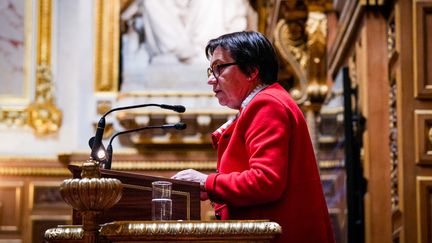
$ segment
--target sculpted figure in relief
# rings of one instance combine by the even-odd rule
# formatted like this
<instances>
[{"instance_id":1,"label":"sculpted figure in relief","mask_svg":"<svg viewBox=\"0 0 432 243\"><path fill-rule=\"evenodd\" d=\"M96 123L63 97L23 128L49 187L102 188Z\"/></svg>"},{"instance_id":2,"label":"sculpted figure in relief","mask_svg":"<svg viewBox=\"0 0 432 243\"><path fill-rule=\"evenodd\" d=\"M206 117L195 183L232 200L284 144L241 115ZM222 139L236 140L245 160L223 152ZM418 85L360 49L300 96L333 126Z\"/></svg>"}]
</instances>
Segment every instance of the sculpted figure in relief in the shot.
<instances>
[{"instance_id":1,"label":"sculpted figure in relief","mask_svg":"<svg viewBox=\"0 0 432 243\"><path fill-rule=\"evenodd\" d=\"M253 29L253 24L248 20L253 12L247 0L136 0L126 9L122 13L121 18L124 25L122 36L122 75L123 87L129 82L145 84L141 88L151 88L145 80L150 79L155 80L161 77L166 80L165 76L159 73L168 65L171 72L178 77L184 72L191 82L206 79L205 69L208 62L203 51L208 40L229 32ZM183 81L177 79L176 87ZM138 87L136 85L127 89L132 89ZM163 87L153 87L157 89Z\"/></svg>"}]
</instances>

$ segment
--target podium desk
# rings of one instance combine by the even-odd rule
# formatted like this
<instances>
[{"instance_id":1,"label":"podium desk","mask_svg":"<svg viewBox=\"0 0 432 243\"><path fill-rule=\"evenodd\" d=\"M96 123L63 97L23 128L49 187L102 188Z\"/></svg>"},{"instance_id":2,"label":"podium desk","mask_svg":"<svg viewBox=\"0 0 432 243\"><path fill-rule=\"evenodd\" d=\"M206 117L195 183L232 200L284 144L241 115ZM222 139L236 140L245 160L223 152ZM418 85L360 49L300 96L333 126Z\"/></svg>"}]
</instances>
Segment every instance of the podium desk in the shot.
<instances>
[{"instance_id":1,"label":"podium desk","mask_svg":"<svg viewBox=\"0 0 432 243\"><path fill-rule=\"evenodd\" d=\"M151 205L152 193L151 182L161 180L172 182L172 220L200 220L200 190L199 183L176 180L130 172L100 169L101 178L114 178L120 180L123 185L123 194L121 199L116 205L102 213L99 219L100 224L116 221L125 220L151 220ZM81 178L81 167L73 165L69 165L69 169L72 173L74 178ZM81 213L73 209L73 225L80 225L82 220Z\"/></svg>"},{"instance_id":2,"label":"podium desk","mask_svg":"<svg viewBox=\"0 0 432 243\"><path fill-rule=\"evenodd\" d=\"M84 169L86 178L82 180L74 180L81 177L81 167L71 165L69 166L74 178L71 183L66 183L74 190L66 190L64 195L69 199L71 195L75 195L75 190L84 193L84 198L74 197L78 201L77 208L85 208L82 212L84 220L79 210L73 212L73 225L61 225L56 228L48 229L44 236L45 242L52 243L99 243L154 242L262 242L269 242L280 234L282 229L277 223L261 220L215 221L200 221L200 189L198 183L187 182L127 172L100 169L96 175L99 179L99 171L103 182L109 181L102 178L115 178L115 184L123 186L111 186L109 182L100 185L110 185L104 187L92 186L98 184L88 180L88 169L99 169L89 162ZM151 183L158 180L172 181L173 219L168 221L149 221L151 214L151 200L152 194ZM88 196L94 189L99 189L103 191L102 195L108 195L107 200L113 204L117 202L112 208L106 208L102 210L96 210L81 207L81 202L95 200L102 200L103 204L107 202L99 198L100 194L92 199ZM110 193L120 195L120 191L123 195L117 203L118 197L113 202ZM81 182L87 187L79 187ZM87 188L91 185L91 190Z\"/></svg>"}]
</instances>

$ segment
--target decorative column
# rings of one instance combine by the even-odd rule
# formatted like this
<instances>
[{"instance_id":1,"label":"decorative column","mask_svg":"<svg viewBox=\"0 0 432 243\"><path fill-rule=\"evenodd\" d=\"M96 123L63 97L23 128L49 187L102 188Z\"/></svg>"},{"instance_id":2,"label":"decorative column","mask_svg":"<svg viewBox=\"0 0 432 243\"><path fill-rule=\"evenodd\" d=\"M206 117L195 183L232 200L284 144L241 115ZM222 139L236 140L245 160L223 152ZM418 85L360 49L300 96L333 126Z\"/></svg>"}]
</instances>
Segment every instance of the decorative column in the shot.
<instances>
[{"instance_id":1,"label":"decorative column","mask_svg":"<svg viewBox=\"0 0 432 243\"><path fill-rule=\"evenodd\" d=\"M70 179L64 180L60 187L61 194L64 200L76 210L82 212L83 232L83 239L85 243L98 242L99 228L100 230L99 219L99 215L105 210L116 204L120 199L122 195L122 184L119 180L112 178L100 178L101 176L98 163L95 161L90 159L83 163L82 168L81 178Z\"/></svg>"}]
</instances>

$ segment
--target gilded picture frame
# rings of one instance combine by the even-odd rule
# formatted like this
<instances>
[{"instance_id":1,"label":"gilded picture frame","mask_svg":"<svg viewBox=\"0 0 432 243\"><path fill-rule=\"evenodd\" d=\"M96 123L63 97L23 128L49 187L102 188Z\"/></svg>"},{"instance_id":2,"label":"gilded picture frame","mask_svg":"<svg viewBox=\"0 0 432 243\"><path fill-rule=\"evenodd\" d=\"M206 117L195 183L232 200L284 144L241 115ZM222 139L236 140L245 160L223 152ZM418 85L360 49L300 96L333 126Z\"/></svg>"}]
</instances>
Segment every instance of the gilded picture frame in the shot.
<instances>
[{"instance_id":1,"label":"gilded picture frame","mask_svg":"<svg viewBox=\"0 0 432 243\"><path fill-rule=\"evenodd\" d=\"M120 6L124 0L120 1L121 0L95 0L95 43L94 42L95 49L95 54L94 63L95 67L94 78L94 88L95 92L117 92L118 88L119 62L119 41L120 31L116 24L119 22Z\"/></svg>"},{"instance_id":2,"label":"gilded picture frame","mask_svg":"<svg viewBox=\"0 0 432 243\"><path fill-rule=\"evenodd\" d=\"M58 131L61 124L62 114L55 104L53 82L52 84L51 61L52 21L52 0L22 0L24 4L25 8L23 16L17 14L18 18L22 18L24 35L23 41L24 49L24 58L22 66L23 74L22 86L23 90L21 95L11 95L3 94L0 98L0 122L9 126L14 126L23 127L27 126L31 127L35 135L42 136L50 134ZM12 4L12 11L15 11ZM3 80L3 82L8 82L8 80Z\"/></svg>"}]
</instances>

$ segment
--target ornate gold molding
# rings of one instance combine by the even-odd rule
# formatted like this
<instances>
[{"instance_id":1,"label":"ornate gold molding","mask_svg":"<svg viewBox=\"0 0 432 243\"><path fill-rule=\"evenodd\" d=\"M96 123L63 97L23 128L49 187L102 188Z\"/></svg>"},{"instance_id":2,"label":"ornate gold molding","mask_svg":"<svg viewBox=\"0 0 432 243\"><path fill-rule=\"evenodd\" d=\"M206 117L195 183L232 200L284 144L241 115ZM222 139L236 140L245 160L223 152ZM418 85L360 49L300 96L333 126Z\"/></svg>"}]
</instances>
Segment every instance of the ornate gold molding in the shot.
<instances>
[{"instance_id":1,"label":"ornate gold molding","mask_svg":"<svg viewBox=\"0 0 432 243\"><path fill-rule=\"evenodd\" d=\"M59 240L78 240L83 239L84 233L83 228L82 230L81 226L68 225L66 226L60 226L57 228L52 228L47 230L44 235L45 239L52 240L54 239Z\"/></svg>"},{"instance_id":2,"label":"ornate gold molding","mask_svg":"<svg viewBox=\"0 0 432 243\"><path fill-rule=\"evenodd\" d=\"M119 63L119 47L120 29L118 27L121 3L119 0L96 0L95 3L95 40L94 44L95 48L95 57L94 61L95 67L94 86L95 92L116 92L118 89Z\"/></svg>"},{"instance_id":3,"label":"ornate gold molding","mask_svg":"<svg viewBox=\"0 0 432 243\"><path fill-rule=\"evenodd\" d=\"M100 229L99 218L102 212L110 208L114 205L121 199L123 186L120 180L113 178L101 178L101 174L99 168L99 162L90 159L83 163L81 167L81 178L67 179L60 185L60 192L65 202L81 213L85 238L86 242L95 242L94 240L88 241L88 240L96 238Z\"/></svg>"},{"instance_id":4,"label":"ornate gold molding","mask_svg":"<svg viewBox=\"0 0 432 243\"><path fill-rule=\"evenodd\" d=\"M287 65L294 75L296 80L299 80L290 91L291 94L297 103L304 103L307 97L306 98L307 79L306 74L307 58L306 51L307 47L303 37L300 38L299 36L305 36L303 31L295 33L291 33L296 30L298 31L304 27L301 21L296 21L292 23L288 23L284 19L280 19L277 24L274 33L274 41L275 47L281 57L282 61Z\"/></svg>"},{"instance_id":5,"label":"ornate gold molding","mask_svg":"<svg viewBox=\"0 0 432 243\"><path fill-rule=\"evenodd\" d=\"M358 2L362 5L370 7L375 7L384 6L387 1L385 0L377 0L373 1L365 0L361 0Z\"/></svg>"},{"instance_id":6,"label":"ornate gold molding","mask_svg":"<svg viewBox=\"0 0 432 243\"><path fill-rule=\"evenodd\" d=\"M61 126L62 118L62 112L57 108L55 104L54 93L54 88L52 83L52 79L51 70L48 63L42 63L38 64L37 71L36 90L35 101L30 104L27 108L28 117L27 122L30 127L32 127L36 135L41 136L46 135L57 132Z\"/></svg>"},{"instance_id":7,"label":"ornate gold molding","mask_svg":"<svg viewBox=\"0 0 432 243\"><path fill-rule=\"evenodd\" d=\"M326 10L329 1L305 1L303 5L295 6L287 2L282 2L280 16L272 35L276 49L284 66L284 76L291 72L290 85L290 92L297 103L302 104L306 101L310 101L316 104L323 102L328 90L327 81L326 54L327 20L325 14L321 12Z\"/></svg>"},{"instance_id":8,"label":"ornate gold molding","mask_svg":"<svg viewBox=\"0 0 432 243\"><path fill-rule=\"evenodd\" d=\"M210 240L215 240L223 242L231 242L235 241L246 242L266 242L282 232L281 228L277 223L265 221L251 221L244 220L240 221L168 221L164 222L146 221L123 221L113 222L102 225L100 232L100 236L108 239L131 239L143 241L162 240L189 241L200 242L207 242ZM45 232L45 239L54 241L57 240L74 240L83 239L84 232L81 226L65 225L49 229Z\"/></svg>"},{"instance_id":9,"label":"ornate gold molding","mask_svg":"<svg viewBox=\"0 0 432 243\"><path fill-rule=\"evenodd\" d=\"M310 101L319 103L323 102L328 92L327 79L327 63L326 56L327 40L326 42L327 34L327 18L323 13L315 12L310 12L308 18L306 25L306 31L308 34L307 48L308 46L308 59L307 76L308 82L307 93Z\"/></svg>"},{"instance_id":10,"label":"ornate gold molding","mask_svg":"<svg viewBox=\"0 0 432 243\"><path fill-rule=\"evenodd\" d=\"M346 165L345 164L343 160L321 160L320 159L319 164L320 169L340 168L342 168Z\"/></svg>"},{"instance_id":11,"label":"ornate gold molding","mask_svg":"<svg viewBox=\"0 0 432 243\"><path fill-rule=\"evenodd\" d=\"M51 157L29 157L7 156L0 156L0 176L70 176L71 172L65 167L56 159Z\"/></svg>"},{"instance_id":12,"label":"ornate gold molding","mask_svg":"<svg viewBox=\"0 0 432 243\"><path fill-rule=\"evenodd\" d=\"M125 221L121 221L104 224L101 230L101 235L107 237L107 238L112 237L130 236L139 237L142 239L157 239L161 240L176 239L189 239L192 237L199 239L199 238L208 240L213 239L226 239L229 237L238 237L238 239L271 239L277 234L281 234L281 228L277 223L264 221L184 221L180 222L176 221L160 222L145 221L141 222Z\"/></svg>"},{"instance_id":13,"label":"ornate gold molding","mask_svg":"<svg viewBox=\"0 0 432 243\"><path fill-rule=\"evenodd\" d=\"M70 176L71 172L68 170L64 168L46 168L18 167L0 167L0 176Z\"/></svg>"},{"instance_id":14,"label":"ornate gold molding","mask_svg":"<svg viewBox=\"0 0 432 243\"><path fill-rule=\"evenodd\" d=\"M35 92L35 99L25 108L4 108L0 109L0 122L10 125L14 124L19 126L28 125L33 129L36 135L40 136L50 134L58 131L61 125L62 115L61 111L56 107L55 102L51 71L51 43L52 35L51 31L52 27L52 0L39 0L36 6L38 7L36 20L38 24L37 31L30 31L32 34L27 33L28 29L26 29L26 46L31 45L32 38L27 36L37 35L36 48L36 69ZM34 19L26 16L26 26L30 26ZM26 15L33 16L32 11L32 7L26 7Z\"/></svg>"}]
</instances>

